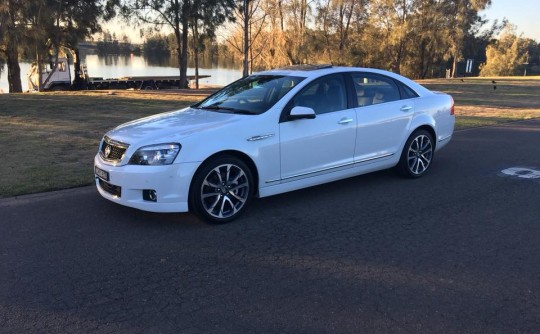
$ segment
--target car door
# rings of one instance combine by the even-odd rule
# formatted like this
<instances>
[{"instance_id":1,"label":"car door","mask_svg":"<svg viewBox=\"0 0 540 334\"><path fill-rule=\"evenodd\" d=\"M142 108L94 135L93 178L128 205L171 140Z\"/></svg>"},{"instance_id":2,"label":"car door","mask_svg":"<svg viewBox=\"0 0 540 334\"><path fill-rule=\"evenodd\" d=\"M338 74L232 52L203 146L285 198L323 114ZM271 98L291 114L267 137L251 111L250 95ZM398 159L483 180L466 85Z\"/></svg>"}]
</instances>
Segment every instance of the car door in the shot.
<instances>
[{"instance_id":1,"label":"car door","mask_svg":"<svg viewBox=\"0 0 540 334\"><path fill-rule=\"evenodd\" d=\"M351 73L354 84L358 102L357 114L358 120L356 143L354 157L355 163L371 163L390 158L398 154L403 141L408 132L414 111L414 99L410 98L402 99L398 83L391 78L377 74L358 72Z\"/></svg>"},{"instance_id":2,"label":"car door","mask_svg":"<svg viewBox=\"0 0 540 334\"><path fill-rule=\"evenodd\" d=\"M342 74L336 74L323 77L309 84L292 99L285 108L282 115L280 125L281 181L288 181L295 179L308 177L346 167L352 165L356 133L356 113L354 108L350 108L347 98L347 92L344 78ZM315 111L315 117L291 120L287 117L294 106L310 107Z\"/></svg>"}]
</instances>

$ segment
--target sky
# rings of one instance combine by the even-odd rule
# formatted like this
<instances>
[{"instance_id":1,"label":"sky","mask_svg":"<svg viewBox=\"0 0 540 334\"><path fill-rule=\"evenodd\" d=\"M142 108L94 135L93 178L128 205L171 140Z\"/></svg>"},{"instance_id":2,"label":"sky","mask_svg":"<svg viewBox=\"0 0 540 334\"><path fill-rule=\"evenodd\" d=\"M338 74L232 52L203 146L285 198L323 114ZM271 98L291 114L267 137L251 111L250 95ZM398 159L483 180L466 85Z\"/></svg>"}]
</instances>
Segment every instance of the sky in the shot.
<instances>
[{"instance_id":1,"label":"sky","mask_svg":"<svg viewBox=\"0 0 540 334\"><path fill-rule=\"evenodd\" d=\"M538 18L540 10L540 0L492 0L491 6L486 10L480 12L479 15L485 15L492 23L496 18L500 22L503 18L507 18L513 25L517 26L517 33L522 35L526 38L531 38L540 43L540 24Z\"/></svg>"}]
</instances>

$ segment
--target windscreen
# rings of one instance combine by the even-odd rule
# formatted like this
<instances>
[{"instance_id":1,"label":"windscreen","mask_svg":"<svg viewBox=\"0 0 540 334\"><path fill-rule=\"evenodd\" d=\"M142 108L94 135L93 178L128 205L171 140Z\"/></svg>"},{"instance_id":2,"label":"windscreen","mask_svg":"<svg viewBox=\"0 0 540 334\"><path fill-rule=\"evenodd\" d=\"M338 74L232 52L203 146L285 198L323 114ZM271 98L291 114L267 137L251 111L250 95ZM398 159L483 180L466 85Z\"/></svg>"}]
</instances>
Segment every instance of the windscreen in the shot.
<instances>
[{"instance_id":1,"label":"windscreen","mask_svg":"<svg viewBox=\"0 0 540 334\"><path fill-rule=\"evenodd\" d=\"M193 107L203 109L214 110L220 112L233 112L247 114L261 114L268 110L287 93L305 78L300 77L277 75L252 75L232 83Z\"/></svg>"}]
</instances>

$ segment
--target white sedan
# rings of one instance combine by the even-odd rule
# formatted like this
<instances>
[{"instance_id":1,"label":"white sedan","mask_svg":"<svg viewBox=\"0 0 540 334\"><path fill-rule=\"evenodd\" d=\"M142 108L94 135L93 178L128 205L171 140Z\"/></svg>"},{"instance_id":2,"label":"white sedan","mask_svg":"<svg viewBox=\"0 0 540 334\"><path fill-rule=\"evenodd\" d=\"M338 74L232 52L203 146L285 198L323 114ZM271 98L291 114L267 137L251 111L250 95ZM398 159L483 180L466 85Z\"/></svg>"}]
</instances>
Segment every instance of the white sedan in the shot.
<instances>
[{"instance_id":1,"label":"white sedan","mask_svg":"<svg viewBox=\"0 0 540 334\"><path fill-rule=\"evenodd\" d=\"M142 210L156 212L192 212L208 222L217 223L229 222L243 213L252 198L269 196L392 167L404 176L416 178L426 174L433 160L434 154L451 140L455 123L453 99L449 95L432 91L402 76L382 70L321 65L302 65L258 73L234 82L197 104L185 109L161 114L126 123L108 132L101 141L94 163L97 189L103 197L117 203Z\"/></svg>"}]
</instances>

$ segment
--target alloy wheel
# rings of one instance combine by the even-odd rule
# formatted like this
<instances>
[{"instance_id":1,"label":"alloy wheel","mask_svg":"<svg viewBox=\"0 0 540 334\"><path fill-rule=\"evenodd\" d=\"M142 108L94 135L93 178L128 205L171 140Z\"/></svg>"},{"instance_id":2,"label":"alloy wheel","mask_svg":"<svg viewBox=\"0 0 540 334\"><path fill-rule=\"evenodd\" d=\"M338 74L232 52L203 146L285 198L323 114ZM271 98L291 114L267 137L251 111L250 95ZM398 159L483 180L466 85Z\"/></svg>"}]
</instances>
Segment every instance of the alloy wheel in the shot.
<instances>
[{"instance_id":1,"label":"alloy wheel","mask_svg":"<svg viewBox=\"0 0 540 334\"><path fill-rule=\"evenodd\" d=\"M409 146L407 157L408 167L411 173L415 175L420 175L424 173L428 168L431 162L433 155L433 147L432 140L427 136L423 134L420 134L412 140Z\"/></svg>"},{"instance_id":2,"label":"alloy wheel","mask_svg":"<svg viewBox=\"0 0 540 334\"><path fill-rule=\"evenodd\" d=\"M210 170L205 177L200 190L201 202L204 209L208 215L220 219L225 219L236 215L243 207L249 199L250 191L250 184L248 176L242 168L234 164L222 164Z\"/></svg>"}]
</instances>

